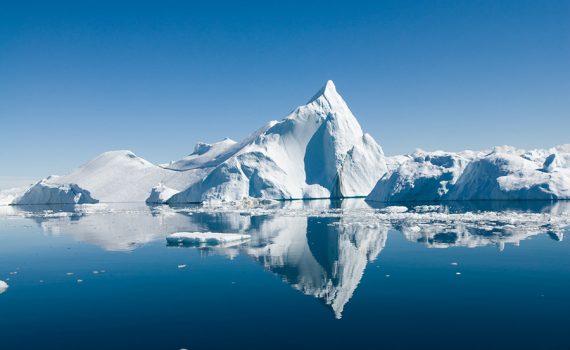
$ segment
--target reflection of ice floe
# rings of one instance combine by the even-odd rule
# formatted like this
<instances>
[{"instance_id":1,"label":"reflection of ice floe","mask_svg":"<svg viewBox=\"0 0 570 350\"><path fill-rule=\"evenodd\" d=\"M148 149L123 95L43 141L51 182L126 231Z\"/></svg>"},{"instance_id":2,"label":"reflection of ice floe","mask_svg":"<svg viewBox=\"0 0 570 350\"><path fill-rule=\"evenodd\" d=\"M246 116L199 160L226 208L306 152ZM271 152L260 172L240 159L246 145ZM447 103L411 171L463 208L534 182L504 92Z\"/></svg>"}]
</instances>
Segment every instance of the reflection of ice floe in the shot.
<instances>
[{"instance_id":1,"label":"reflection of ice floe","mask_svg":"<svg viewBox=\"0 0 570 350\"><path fill-rule=\"evenodd\" d=\"M167 243L171 245L205 246L212 245L222 245L230 243L241 242L243 243L251 238L251 236L246 234L227 233L207 232L177 232L166 237Z\"/></svg>"}]
</instances>

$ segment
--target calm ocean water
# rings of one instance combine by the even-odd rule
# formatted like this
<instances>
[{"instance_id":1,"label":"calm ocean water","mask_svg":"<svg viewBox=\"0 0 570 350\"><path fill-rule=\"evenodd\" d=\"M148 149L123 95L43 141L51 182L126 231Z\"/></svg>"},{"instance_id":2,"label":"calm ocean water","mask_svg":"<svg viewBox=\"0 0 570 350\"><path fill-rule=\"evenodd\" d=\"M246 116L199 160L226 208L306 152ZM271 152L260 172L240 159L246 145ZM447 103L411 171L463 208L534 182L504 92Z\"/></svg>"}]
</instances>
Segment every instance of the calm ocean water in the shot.
<instances>
[{"instance_id":1,"label":"calm ocean water","mask_svg":"<svg viewBox=\"0 0 570 350\"><path fill-rule=\"evenodd\" d=\"M319 201L285 203L269 210L256 208L219 209L154 207L123 205L72 208L66 207L2 208L0 218L0 278L10 285L0 296L0 349L371 349L507 349L570 349L570 244L563 238L569 229L553 221L567 219L570 203L515 203L458 204L444 207L409 207L408 213L387 213L356 199L341 202ZM167 246L165 236L177 231L244 233L252 235L250 241L214 246Z\"/></svg>"}]
</instances>

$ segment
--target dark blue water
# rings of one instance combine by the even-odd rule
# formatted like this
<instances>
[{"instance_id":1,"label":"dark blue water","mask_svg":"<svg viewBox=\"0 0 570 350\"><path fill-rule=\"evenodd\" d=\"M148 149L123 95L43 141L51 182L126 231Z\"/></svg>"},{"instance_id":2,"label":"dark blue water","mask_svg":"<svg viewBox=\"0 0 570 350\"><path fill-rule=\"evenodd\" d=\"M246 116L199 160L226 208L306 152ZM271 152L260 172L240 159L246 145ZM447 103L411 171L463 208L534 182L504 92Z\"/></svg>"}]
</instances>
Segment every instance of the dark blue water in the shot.
<instances>
[{"instance_id":1,"label":"dark blue water","mask_svg":"<svg viewBox=\"0 0 570 350\"><path fill-rule=\"evenodd\" d=\"M543 232L527 232L527 227L486 230L430 230L427 224L419 231L351 224L341 215L329 217L263 213L204 211L190 212L140 208L46 217L39 210L15 209L0 218L0 279L11 285L0 297L0 349L275 349L355 349L359 348L406 349L570 349L570 246L563 233L544 226ZM247 243L214 247L167 247L165 235L182 230L250 233L253 237ZM521 212L544 212L559 216L566 211L547 205L536 208L521 208ZM312 204L308 207L340 207L336 204Z\"/></svg>"}]
</instances>

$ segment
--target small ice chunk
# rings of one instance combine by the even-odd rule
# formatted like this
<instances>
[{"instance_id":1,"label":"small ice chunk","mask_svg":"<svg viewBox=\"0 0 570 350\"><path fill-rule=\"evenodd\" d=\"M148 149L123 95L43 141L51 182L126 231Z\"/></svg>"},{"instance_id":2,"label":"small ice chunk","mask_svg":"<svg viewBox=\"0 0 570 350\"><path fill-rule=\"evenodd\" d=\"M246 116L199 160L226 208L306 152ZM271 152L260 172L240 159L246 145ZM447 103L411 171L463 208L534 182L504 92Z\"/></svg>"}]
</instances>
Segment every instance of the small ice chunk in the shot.
<instances>
[{"instance_id":1,"label":"small ice chunk","mask_svg":"<svg viewBox=\"0 0 570 350\"><path fill-rule=\"evenodd\" d=\"M187 265L185 264L181 264L177 266L179 267L177 268L182 269L187 267Z\"/></svg>"},{"instance_id":2,"label":"small ice chunk","mask_svg":"<svg viewBox=\"0 0 570 350\"><path fill-rule=\"evenodd\" d=\"M380 213L388 213L386 214L395 213L404 213L408 211L408 208L404 206L389 206L379 210Z\"/></svg>"},{"instance_id":3,"label":"small ice chunk","mask_svg":"<svg viewBox=\"0 0 570 350\"><path fill-rule=\"evenodd\" d=\"M456 262L452 262L451 265L454 266L458 266L458 263Z\"/></svg>"},{"instance_id":4,"label":"small ice chunk","mask_svg":"<svg viewBox=\"0 0 570 350\"><path fill-rule=\"evenodd\" d=\"M414 211L420 213L438 212L442 210L442 206L440 205L420 205L414 207Z\"/></svg>"},{"instance_id":5,"label":"small ice chunk","mask_svg":"<svg viewBox=\"0 0 570 350\"><path fill-rule=\"evenodd\" d=\"M459 276L460 274L461 276L461 272L456 272L455 274Z\"/></svg>"},{"instance_id":6,"label":"small ice chunk","mask_svg":"<svg viewBox=\"0 0 570 350\"><path fill-rule=\"evenodd\" d=\"M81 283L84 281L81 279L77 279L77 283Z\"/></svg>"},{"instance_id":7,"label":"small ice chunk","mask_svg":"<svg viewBox=\"0 0 570 350\"><path fill-rule=\"evenodd\" d=\"M72 272L67 272L66 274L67 276L71 276L75 274Z\"/></svg>"},{"instance_id":8,"label":"small ice chunk","mask_svg":"<svg viewBox=\"0 0 570 350\"><path fill-rule=\"evenodd\" d=\"M4 293L8 288L9 287L7 283L1 280L0 281L0 294Z\"/></svg>"},{"instance_id":9,"label":"small ice chunk","mask_svg":"<svg viewBox=\"0 0 570 350\"><path fill-rule=\"evenodd\" d=\"M204 232L178 232L170 235L166 238L168 244L175 245L183 244L184 245L218 245L232 242L247 241L252 237L246 234L228 233Z\"/></svg>"}]
</instances>

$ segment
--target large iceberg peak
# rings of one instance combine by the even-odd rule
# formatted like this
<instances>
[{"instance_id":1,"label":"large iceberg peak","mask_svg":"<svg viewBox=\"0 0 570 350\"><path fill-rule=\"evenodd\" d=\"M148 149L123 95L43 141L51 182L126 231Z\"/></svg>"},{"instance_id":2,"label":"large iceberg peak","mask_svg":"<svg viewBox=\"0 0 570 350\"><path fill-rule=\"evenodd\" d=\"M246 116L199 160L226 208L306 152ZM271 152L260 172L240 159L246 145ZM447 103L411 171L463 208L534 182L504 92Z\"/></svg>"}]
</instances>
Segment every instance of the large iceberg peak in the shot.
<instances>
[{"instance_id":1,"label":"large iceberg peak","mask_svg":"<svg viewBox=\"0 0 570 350\"><path fill-rule=\"evenodd\" d=\"M241 142L231 147L231 152L225 152L225 157L216 157L215 161L207 164L215 166L204 179L171 198L168 203L182 203L218 200L237 201L246 197L278 199L327 198L366 196L386 170L385 158L381 147L368 135L364 134L360 125L338 92L333 82L329 80L308 103L298 107L281 121L271 122ZM196 161L189 156L185 161ZM183 169L189 169L187 163ZM203 154L210 154L210 150Z\"/></svg>"},{"instance_id":2,"label":"large iceberg peak","mask_svg":"<svg viewBox=\"0 0 570 350\"><path fill-rule=\"evenodd\" d=\"M336 89L336 87L333 81L331 80L327 80L327 81L323 87L306 103L309 104L321 98L326 99L335 99L339 97L341 98Z\"/></svg>"},{"instance_id":3,"label":"large iceberg peak","mask_svg":"<svg viewBox=\"0 0 570 350\"><path fill-rule=\"evenodd\" d=\"M326 113L335 112L334 114L344 116L350 116L355 119L343 98L337 91L334 83L332 80L328 80L324 86L307 102L306 106L302 107L307 107L311 109L319 109Z\"/></svg>"}]
</instances>

